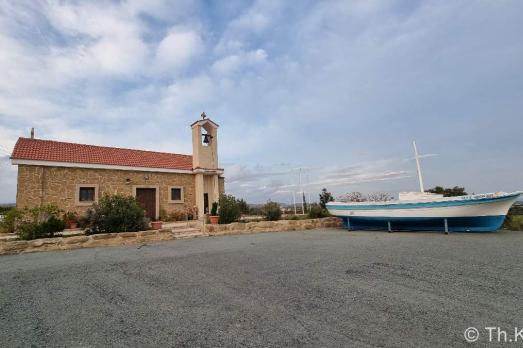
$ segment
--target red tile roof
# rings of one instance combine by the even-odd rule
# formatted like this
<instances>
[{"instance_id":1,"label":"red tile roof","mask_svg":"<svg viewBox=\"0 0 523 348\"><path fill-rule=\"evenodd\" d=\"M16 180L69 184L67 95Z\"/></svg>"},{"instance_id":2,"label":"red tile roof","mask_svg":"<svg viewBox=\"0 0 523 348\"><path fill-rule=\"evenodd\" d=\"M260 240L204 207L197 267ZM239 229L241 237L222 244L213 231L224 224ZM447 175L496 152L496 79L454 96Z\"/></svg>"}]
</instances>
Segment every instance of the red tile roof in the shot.
<instances>
[{"instance_id":1,"label":"red tile roof","mask_svg":"<svg viewBox=\"0 0 523 348\"><path fill-rule=\"evenodd\" d=\"M88 145L37 139L23 138L19 138L13 151L11 158L19 160L30 160L74 163L125 166L168 169L192 170L192 156L188 155L129 149Z\"/></svg>"}]
</instances>

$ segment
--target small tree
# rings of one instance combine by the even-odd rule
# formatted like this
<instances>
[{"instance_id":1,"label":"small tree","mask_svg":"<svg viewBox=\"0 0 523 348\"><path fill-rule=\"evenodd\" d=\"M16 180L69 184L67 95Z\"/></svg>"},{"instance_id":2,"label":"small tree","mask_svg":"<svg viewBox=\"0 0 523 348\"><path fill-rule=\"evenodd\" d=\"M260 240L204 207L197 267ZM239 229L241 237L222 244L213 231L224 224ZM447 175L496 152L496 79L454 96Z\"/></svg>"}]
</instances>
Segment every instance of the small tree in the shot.
<instances>
[{"instance_id":1,"label":"small tree","mask_svg":"<svg viewBox=\"0 0 523 348\"><path fill-rule=\"evenodd\" d=\"M241 213L244 214L248 214L249 212L249 206L245 200L243 199L239 199L237 202Z\"/></svg>"},{"instance_id":2,"label":"small tree","mask_svg":"<svg viewBox=\"0 0 523 348\"><path fill-rule=\"evenodd\" d=\"M281 211L280 205L277 203L269 200L264 206L263 209L263 214L266 220L271 221L276 221L280 219L282 214Z\"/></svg>"},{"instance_id":3,"label":"small tree","mask_svg":"<svg viewBox=\"0 0 523 348\"><path fill-rule=\"evenodd\" d=\"M308 217L312 219L321 218L329 216L329 214L327 210L321 207L321 205L316 203L314 203L310 205L310 209L308 215Z\"/></svg>"},{"instance_id":4,"label":"small tree","mask_svg":"<svg viewBox=\"0 0 523 348\"><path fill-rule=\"evenodd\" d=\"M12 208L3 215L3 219L0 223L0 232L7 233L14 233L16 230L17 226L21 221L24 215L24 211L20 209L14 208Z\"/></svg>"},{"instance_id":5,"label":"small tree","mask_svg":"<svg viewBox=\"0 0 523 348\"><path fill-rule=\"evenodd\" d=\"M239 206L235 197L232 195L222 194L219 199L219 224L226 224L238 221L241 215Z\"/></svg>"},{"instance_id":6,"label":"small tree","mask_svg":"<svg viewBox=\"0 0 523 348\"><path fill-rule=\"evenodd\" d=\"M99 203L94 204L93 208L89 209L87 213L87 217L89 228L87 232L90 233L128 232L138 231L146 229L147 223L144 213L144 209L139 205L135 198L131 196L115 195L110 195L106 194L100 199Z\"/></svg>"},{"instance_id":7,"label":"small tree","mask_svg":"<svg viewBox=\"0 0 523 348\"><path fill-rule=\"evenodd\" d=\"M257 215L255 216L263 215L263 208L261 208L258 206L250 206L249 209L248 214L251 215Z\"/></svg>"},{"instance_id":8,"label":"small tree","mask_svg":"<svg viewBox=\"0 0 523 348\"><path fill-rule=\"evenodd\" d=\"M302 200L303 208L304 212L307 212L308 210L308 206L305 196L305 194L302 190Z\"/></svg>"},{"instance_id":9,"label":"small tree","mask_svg":"<svg viewBox=\"0 0 523 348\"><path fill-rule=\"evenodd\" d=\"M330 202L334 201L334 199L330 192L328 192L326 188L323 188L320 194L319 195L319 204L322 209L326 209L326 204ZM312 207L311 210L312 212Z\"/></svg>"}]
</instances>

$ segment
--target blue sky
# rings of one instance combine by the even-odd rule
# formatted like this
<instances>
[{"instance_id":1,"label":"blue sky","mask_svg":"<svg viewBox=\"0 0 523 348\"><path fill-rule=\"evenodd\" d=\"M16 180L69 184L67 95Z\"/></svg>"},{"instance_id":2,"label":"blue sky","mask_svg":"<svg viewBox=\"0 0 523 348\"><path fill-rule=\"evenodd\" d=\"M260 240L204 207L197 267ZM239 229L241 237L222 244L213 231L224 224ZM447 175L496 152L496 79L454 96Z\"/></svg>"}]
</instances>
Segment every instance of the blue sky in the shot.
<instances>
[{"instance_id":1,"label":"blue sky","mask_svg":"<svg viewBox=\"0 0 523 348\"><path fill-rule=\"evenodd\" d=\"M300 166L305 189L314 199L322 186L335 193L416 190L415 165L412 159L411 141L415 139L421 152L427 155L422 162L426 185L462 185L470 192L522 190L523 72L523 2L518 0L482 1L182 1L7 1L0 1L0 202L14 202L16 189L16 168L9 164L8 156L18 136L28 136L30 127L36 127L36 137L85 143L185 153L191 153L189 124L204 111L220 125L219 159L226 172L226 190L251 202L289 201L297 187Z\"/></svg>"}]
</instances>

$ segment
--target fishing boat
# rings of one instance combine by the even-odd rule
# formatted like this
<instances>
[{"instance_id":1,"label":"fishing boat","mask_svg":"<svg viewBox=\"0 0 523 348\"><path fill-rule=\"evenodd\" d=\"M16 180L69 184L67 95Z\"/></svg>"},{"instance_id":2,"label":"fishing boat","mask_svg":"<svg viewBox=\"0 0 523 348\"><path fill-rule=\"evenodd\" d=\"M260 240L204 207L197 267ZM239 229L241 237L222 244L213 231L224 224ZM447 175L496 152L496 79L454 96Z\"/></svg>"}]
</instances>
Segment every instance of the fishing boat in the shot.
<instances>
[{"instance_id":1,"label":"fishing boat","mask_svg":"<svg viewBox=\"0 0 523 348\"><path fill-rule=\"evenodd\" d=\"M424 191L423 182L418 152L415 142L413 142L420 188L420 192L401 192L397 200L378 202L331 202L327 204L327 208L331 215L342 218L344 226L348 229L384 229L390 232L394 230L434 231L479 232L489 232L498 230L502 225L509 209L523 192L518 191L510 193L502 192L449 197Z\"/></svg>"}]
</instances>

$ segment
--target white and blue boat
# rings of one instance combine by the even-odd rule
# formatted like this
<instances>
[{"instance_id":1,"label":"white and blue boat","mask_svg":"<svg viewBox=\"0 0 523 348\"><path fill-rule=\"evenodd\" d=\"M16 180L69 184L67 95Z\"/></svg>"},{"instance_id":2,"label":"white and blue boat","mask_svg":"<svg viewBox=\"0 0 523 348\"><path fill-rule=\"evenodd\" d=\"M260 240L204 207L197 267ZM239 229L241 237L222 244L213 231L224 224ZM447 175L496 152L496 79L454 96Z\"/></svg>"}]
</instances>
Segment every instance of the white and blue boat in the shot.
<instances>
[{"instance_id":1,"label":"white and blue boat","mask_svg":"<svg viewBox=\"0 0 523 348\"><path fill-rule=\"evenodd\" d=\"M326 205L330 214L342 218L345 227L351 229L416 230L434 231L479 232L489 232L498 230L502 225L511 206L523 192L515 192L509 193L501 192L453 197L445 197L441 195L424 192L418 153L414 142L419 182L421 192L407 192L399 193L399 200L379 202L331 202Z\"/></svg>"}]
</instances>

